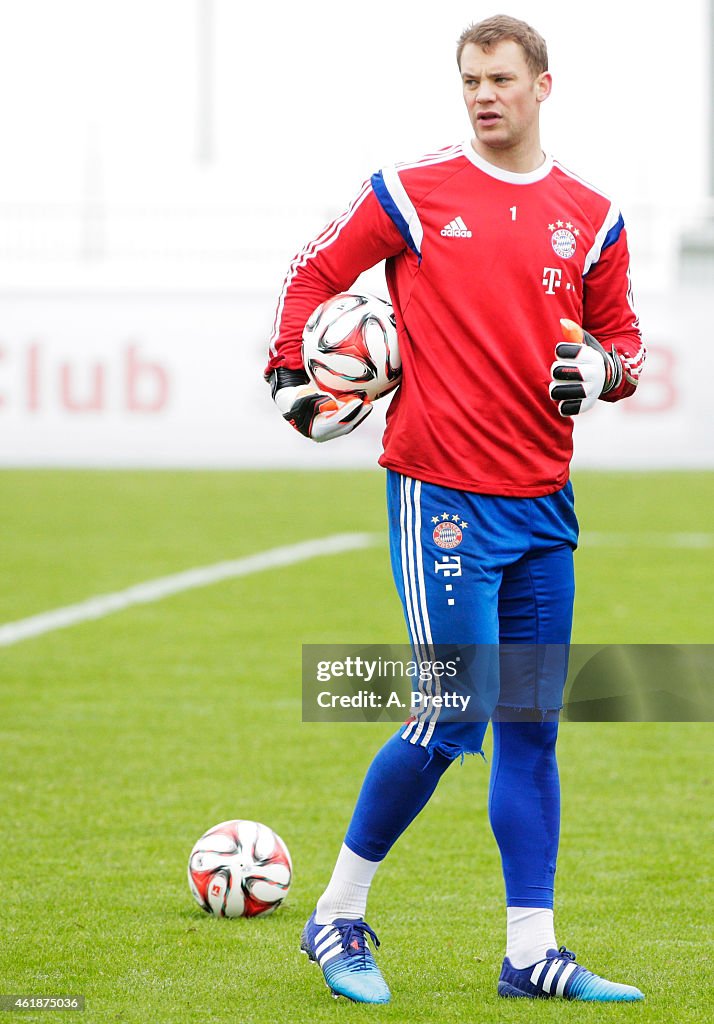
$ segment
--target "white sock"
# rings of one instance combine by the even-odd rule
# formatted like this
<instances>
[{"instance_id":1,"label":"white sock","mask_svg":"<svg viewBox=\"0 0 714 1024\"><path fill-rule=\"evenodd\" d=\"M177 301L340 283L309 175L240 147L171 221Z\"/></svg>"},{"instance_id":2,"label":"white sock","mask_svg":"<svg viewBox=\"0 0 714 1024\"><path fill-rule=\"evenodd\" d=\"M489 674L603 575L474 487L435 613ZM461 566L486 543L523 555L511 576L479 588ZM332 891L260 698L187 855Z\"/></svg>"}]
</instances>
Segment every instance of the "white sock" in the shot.
<instances>
[{"instance_id":1,"label":"white sock","mask_svg":"<svg viewBox=\"0 0 714 1024\"><path fill-rule=\"evenodd\" d=\"M522 969L531 965L544 958L548 949L557 949L554 931L553 909L543 908L529 908L509 906L507 910L507 944L506 955L515 969Z\"/></svg>"},{"instance_id":2,"label":"white sock","mask_svg":"<svg viewBox=\"0 0 714 1024\"><path fill-rule=\"evenodd\" d=\"M370 861L354 853L343 843L331 878L325 891L318 901L316 911L316 923L322 925L329 924L339 918L357 919L364 918L369 890L373 878L381 862Z\"/></svg>"}]
</instances>

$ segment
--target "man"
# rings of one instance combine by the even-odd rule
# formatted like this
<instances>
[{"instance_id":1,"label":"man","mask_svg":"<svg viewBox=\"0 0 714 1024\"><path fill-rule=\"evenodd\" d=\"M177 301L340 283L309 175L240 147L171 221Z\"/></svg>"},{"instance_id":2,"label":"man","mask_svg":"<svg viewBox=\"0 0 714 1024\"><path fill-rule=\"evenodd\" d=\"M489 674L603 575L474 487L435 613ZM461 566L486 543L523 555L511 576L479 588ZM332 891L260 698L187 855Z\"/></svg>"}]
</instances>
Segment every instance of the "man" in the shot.
<instances>
[{"instance_id":1,"label":"man","mask_svg":"<svg viewBox=\"0 0 714 1024\"><path fill-rule=\"evenodd\" d=\"M381 464L386 467L392 565L413 648L428 653L441 644L568 645L574 591L572 554L578 537L569 475L573 418L599 400L615 401L633 394L645 354L631 300L627 243L622 217L607 197L542 152L538 111L552 89L545 42L528 24L500 15L468 28L459 39L457 57L473 139L420 159L376 172L346 212L295 257L280 295L267 372L278 409L302 433L320 442L347 433L369 415L370 405L358 396L339 402L308 383L299 355L303 325L320 301L349 287L363 270L383 260L399 333L404 379L389 409ZM498 990L503 995L625 1002L644 998L638 989L599 978L556 943L553 922L553 888L559 831L559 787L555 747L564 678L535 691L528 679L516 679L514 691L503 685L493 714L494 751L489 798L490 821L501 853L507 900L507 945ZM362 1002L387 1002L391 995L366 941L377 938L364 920L369 884L393 843L428 801L446 767L465 753L479 753L487 721L447 720L429 710L411 719L377 754L367 773L333 875L303 931L302 950L318 963L332 992ZM446 517L460 528L448 532L448 553L437 524ZM440 570L446 562L455 568L448 588Z\"/></svg>"}]
</instances>

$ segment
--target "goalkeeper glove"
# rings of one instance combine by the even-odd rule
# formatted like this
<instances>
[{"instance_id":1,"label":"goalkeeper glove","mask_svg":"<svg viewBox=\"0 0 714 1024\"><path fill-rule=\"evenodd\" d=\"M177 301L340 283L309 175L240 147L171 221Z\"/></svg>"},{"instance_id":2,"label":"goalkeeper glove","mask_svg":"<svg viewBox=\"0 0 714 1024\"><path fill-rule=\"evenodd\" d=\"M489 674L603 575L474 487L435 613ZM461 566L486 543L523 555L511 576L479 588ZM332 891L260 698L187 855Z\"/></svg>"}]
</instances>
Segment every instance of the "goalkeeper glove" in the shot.
<instances>
[{"instance_id":1,"label":"goalkeeper glove","mask_svg":"<svg viewBox=\"0 0 714 1024\"><path fill-rule=\"evenodd\" d=\"M549 388L551 398L557 402L561 416L575 416L590 409L600 397L611 391L620 384L623 374L622 364L614 347L609 354L595 338L572 320L560 319L561 327L566 341L557 344L555 350L556 360L551 367L552 381Z\"/></svg>"},{"instance_id":2,"label":"goalkeeper glove","mask_svg":"<svg viewBox=\"0 0 714 1024\"><path fill-rule=\"evenodd\" d=\"M323 442L349 433L365 419L372 410L372 405L367 399L357 395L347 396L343 399L321 391L312 383L304 370L292 370L279 366L271 372L269 379L273 399L282 415L299 432L317 442Z\"/></svg>"}]
</instances>

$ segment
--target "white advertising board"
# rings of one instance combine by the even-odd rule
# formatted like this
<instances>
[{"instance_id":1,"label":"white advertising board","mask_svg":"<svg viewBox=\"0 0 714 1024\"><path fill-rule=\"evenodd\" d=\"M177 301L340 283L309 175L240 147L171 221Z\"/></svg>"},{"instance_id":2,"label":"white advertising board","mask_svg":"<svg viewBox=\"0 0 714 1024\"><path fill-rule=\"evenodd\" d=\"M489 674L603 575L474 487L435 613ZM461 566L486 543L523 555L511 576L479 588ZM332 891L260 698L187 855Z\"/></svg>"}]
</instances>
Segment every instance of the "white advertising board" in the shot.
<instances>
[{"instance_id":1,"label":"white advertising board","mask_svg":"<svg viewBox=\"0 0 714 1024\"><path fill-rule=\"evenodd\" d=\"M289 429L274 408L262 376L275 299L273 295L106 291L101 293L0 294L0 466L328 467L376 465L387 401L378 403L372 416L348 438L317 446ZM680 290L637 298L650 355L638 395L614 406L602 402L576 425L576 467L714 467L714 403L707 398L705 384L714 378L714 350L710 340L714 301L702 290Z\"/></svg>"}]
</instances>

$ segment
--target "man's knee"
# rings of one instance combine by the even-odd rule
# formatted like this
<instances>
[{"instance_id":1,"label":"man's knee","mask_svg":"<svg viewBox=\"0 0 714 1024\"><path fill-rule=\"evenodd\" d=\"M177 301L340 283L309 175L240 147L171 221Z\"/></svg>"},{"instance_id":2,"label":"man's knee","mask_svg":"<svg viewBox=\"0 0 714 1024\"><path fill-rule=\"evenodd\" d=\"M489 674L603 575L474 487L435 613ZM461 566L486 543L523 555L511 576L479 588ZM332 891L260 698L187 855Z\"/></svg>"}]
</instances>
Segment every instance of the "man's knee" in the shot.
<instances>
[{"instance_id":1,"label":"man's knee","mask_svg":"<svg viewBox=\"0 0 714 1024\"><path fill-rule=\"evenodd\" d=\"M407 723L401 732L402 740L420 745L429 752L429 761L436 757L445 759L449 763L468 754L478 754L483 756L482 744L488 722L451 721L439 722L427 724L425 728L414 722Z\"/></svg>"}]
</instances>

